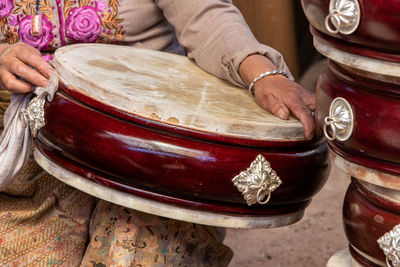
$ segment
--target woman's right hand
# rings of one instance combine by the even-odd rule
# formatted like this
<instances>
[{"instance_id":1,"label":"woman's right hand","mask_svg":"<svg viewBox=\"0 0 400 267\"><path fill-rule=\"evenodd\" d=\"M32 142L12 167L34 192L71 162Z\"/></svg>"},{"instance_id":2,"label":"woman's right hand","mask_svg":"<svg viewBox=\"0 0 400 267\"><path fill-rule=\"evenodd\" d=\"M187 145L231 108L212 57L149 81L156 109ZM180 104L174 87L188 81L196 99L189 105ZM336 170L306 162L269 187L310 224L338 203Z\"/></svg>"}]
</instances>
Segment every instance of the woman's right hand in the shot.
<instances>
[{"instance_id":1,"label":"woman's right hand","mask_svg":"<svg viewBox=\"0 0 400 267\"><path fill-rule=\"evenodd\" d=\"M14 45L3 44L0 48L0 89L4 89L14 93L26 93L32 91L36 87L46 87L48 79L54 70L46 61L42 59L40 51L30 45L19 43Z\"/></svg>"}]
</instances>

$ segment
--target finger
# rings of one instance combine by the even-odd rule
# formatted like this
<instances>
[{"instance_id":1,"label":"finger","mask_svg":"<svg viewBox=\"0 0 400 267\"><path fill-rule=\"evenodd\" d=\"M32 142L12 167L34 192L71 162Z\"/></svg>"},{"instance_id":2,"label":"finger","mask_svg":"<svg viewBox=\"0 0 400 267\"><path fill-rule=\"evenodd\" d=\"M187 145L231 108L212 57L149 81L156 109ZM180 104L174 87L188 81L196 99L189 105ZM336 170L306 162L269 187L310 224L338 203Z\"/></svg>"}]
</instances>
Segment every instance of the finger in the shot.
<instances>
[{"instance_id":1,"label":"finger","mask_svg":"<svg viewBox=\"0 0 400 267\"><path fill-rule=\"evenodd\" d=\"M19 80L11 73L4 69L1 69L0 72L1 82L4 87L9 91L15 93L26 93L31 91L34 89L32 85L26 82Z\"/></svg>"},{"instance_id":2,"label":"finger","mask_svg":"<svg viewBox=\"0 0 400 267\"><path fill-rule=\"evenodd\" d=\"M308 109L312 111L316 110L316 102L312 100L314 99L312 96L311 100L304 99L303 101L308 108Z\"/></svg>"},{"instance_id":3,"label":"finger","mask_svg":"<svg viewBox=\"0 0 400 267\"><path fill-rule=\"evenodd\" d=\"M16 56L17 58L24 63L25 63L31 66L36 69L39 73L43 75L44 77L49 78L54 70L51 66L51 65L41 58L41 56L40 52L36 49L30 46L26 45L22 45L17 49Z\"/></svg>"},{"instance_id":4,"label":"finger","mask_svg":"<svg viewBox=\"0 0 400 267\"><path fill-rule=\"evenodd\" d=\"M33 85L37 86L44 87L47 85L47 81L48 79L41 74L24 63L16 59L8 66L8 70L15 75L29 82Z\"/></svg>"},{"instance_id":5,"label":"finger","mask_svg":"<svg viewBox=\"0 0 400 267\"><path fill-rule=\"evenodd\" d=\"M302 99L305 105L311 110L315 110L316 108L316 100L315 95L307 91L301 90L300 93Z\"/></svg>"},{"instance_id":6,"label":"finger","mask_svg":"<svg viewBox=\"0 0 400 267\"><path fill-rule=\"evenodd\" d=\"M316 130L314 119L311 114L311 110L303 103L301 99L296 100L298 101L293 100L286 103L295 116L299 119L304 126L304 135L307 140L311 140L314 136L315 128Z\"/></svg>"},{"instance_id":7,"label":"finger","mask_svg":"<svg viewBox=\"0 0 400 267\"><path fill-rule=\"evenodd\" d=\"M265 109L269 111L273 114L281 119L286 120L289 118L289 114L290 114L289 110L284 103L271 94L267 94L269 95L265 96L262 102Z\"/></svg>"}]
</instances>

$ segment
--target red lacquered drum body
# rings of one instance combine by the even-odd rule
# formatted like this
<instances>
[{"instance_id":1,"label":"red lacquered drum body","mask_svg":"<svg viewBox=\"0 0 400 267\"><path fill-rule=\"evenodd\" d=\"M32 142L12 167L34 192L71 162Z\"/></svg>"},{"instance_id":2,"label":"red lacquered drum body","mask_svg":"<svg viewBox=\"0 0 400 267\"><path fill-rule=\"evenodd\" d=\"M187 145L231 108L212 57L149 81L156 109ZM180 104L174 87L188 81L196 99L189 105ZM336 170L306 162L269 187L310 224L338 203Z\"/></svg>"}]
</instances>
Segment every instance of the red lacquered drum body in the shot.
<instances>
[{"instance_id":1,"label":"red lacquered drum body","mask_svg":"<svg viewBox=\"0 0 400 267\"><path fill-rule=\"evenodd\" d=\"M399 198L400 194L392 190L388 190L381 187L374 186L368 183L363 183L353 178L345 197L343 212L343 217L345 232L351 246L353 256L357 257L358 261L377 264L374 266L385 266L386 257L378 244L377 240L393 229L400 221L400 205Z\"/></svg>"},{"instance_id":2,"label":"red lacquered drum body","mask_svg":"<svg viewBox=\"0 0 400 267\"><path fill-rule=\"evenodd\" d=\"M59 165L83 177L123 192L183 208L232 215L248 215L257 217L290 215L302 213L312 197L324 185L329 167L327 144L321 139L308 142L303 139L303 127L297 120L282 121L260 109L246 91L232 86L201 71L189 60L184 57L152 51L112 46L78 45L58 50L55 59L61 80L59 90L53 101L44 106L46 126L41 129L36 142L39 152ZM260 201L269 200L265 205L250 202L239 188L247 185L237 176L247 170L253 162L254 170L261 166L259 154L270 164L269 173L273 179L275 172L281 182L262 187L264 176L259 176L248 191ZM259 197L267 188L276 186L272 193ZM118 60L111 62L107 56L111 52ZM79 54L91 54L87 59L81 59ZM280 225L291 223L300 218L288 220ZM145 64L153 64L147 70Z\"/></svg>"},{"instance_id":3,"label":"red lacquered drum body","mask_svg":"<svg viewBox=\"0 0 400 267\"><path fill-rule=\"evenodd\" d=\"M233 145L223 139L212 141L191 138L187 136L160 130L149 121L139 125L133 121L129 122L113 117L83 105L66 94L69 90L63 87L50 104L46 104L45 111L47 124L40 132L37 146L46 153L47 149L51 152L70 159L83 166L105 175L127 186L137 187L172 196L185 198L189 200L218 201L234 204L244 204L244 199L231 180L236 175L246 168L261 153L270 163L286 185L279 188L275 191L268 207L276 205L291 211L290 205L304 205L322 185L321 181L326 172L327 162L327 146L322 142L291 147L286 142L281 149L278 144L263 144L263 147L238 145ZM260 210L259 207L242 209L238 206L232 206L232 210L239 210L244 213L275 212L269 208ZM228 206L219 211L231 210ZM308 167L304 170L304 164Z\"/></svg>"},{"instance_id":4,"label":"red lacquered drum body","mask_svg":"<svg viewBox=\"0 0 400 267\"><path fill-rule=\"evenodd\" d=\"M394 83L385 82L361 76L344 68L330 60L328 69L321 74L317 87L318 114L322 125L325 123L324 118L328 117L330 105L334 99L340 97L346 99L350 105L353 115L353 128L352 135L345 141L335 140L330 142L332 150L348 160L363 165L379 170L395 174L400 176L400 86Z\"/></svg>"}]
</instances>

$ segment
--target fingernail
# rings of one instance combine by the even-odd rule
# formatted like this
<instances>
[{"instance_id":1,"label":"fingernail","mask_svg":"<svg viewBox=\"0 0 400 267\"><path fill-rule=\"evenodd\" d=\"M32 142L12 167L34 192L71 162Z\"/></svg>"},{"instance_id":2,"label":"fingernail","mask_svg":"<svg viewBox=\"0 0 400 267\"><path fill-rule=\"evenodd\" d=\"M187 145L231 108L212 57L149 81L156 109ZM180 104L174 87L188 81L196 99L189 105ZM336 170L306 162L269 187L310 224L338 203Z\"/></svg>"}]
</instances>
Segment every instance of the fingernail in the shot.
<instances>
[{"instance_id":1,"label":"fingernail","mask_svg":"<svg viewBox=\"0 0 400 267\"><path fill-rule=\"evenodd\" d=\"M279 118L284 120L287 119L287 112L285 110L281 109L278 111L278 116Z\"/></svg>"}]
</instances>

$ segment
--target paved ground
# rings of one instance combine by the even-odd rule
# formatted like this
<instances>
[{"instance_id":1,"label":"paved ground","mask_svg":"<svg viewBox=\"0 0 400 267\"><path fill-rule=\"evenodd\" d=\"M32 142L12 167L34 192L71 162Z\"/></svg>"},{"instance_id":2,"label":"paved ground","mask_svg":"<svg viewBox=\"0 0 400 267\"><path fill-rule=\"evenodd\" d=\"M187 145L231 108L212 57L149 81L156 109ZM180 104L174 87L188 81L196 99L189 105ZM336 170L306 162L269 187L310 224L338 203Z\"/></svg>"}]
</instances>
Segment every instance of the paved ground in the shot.
<instances>
[{"instance_id":1,"label":"paved ground","mask_svg":"<svg viewBox=\"0 0 400 267\"><path fill-rule=\"evenodd\" d=\"M231 247L234 251L235 255L231 263L230 267L256 267L260 266L273 267L320 267L325 266L327 261L331 255L347 246L347 242L342 227L341 208L345 192L349 183L349 178L333 166L327 183L321 191L314 198L310 206L306 209L306 213L303 219L299 222L291 226L276 229L262 230L244 230L228 229L227 235L225 243Z\"/></svg>"}]
</instances>

